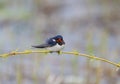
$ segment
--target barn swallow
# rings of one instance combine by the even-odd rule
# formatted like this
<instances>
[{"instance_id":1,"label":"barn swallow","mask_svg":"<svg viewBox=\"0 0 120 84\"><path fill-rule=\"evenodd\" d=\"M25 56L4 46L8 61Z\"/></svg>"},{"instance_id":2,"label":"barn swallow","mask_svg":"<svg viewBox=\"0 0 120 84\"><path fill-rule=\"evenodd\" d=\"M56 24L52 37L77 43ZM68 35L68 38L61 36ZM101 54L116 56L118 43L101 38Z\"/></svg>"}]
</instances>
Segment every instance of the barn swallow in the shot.
<instances>
[{"instance_id":1,"label":"barn swallow","mask_svg":"<svg viewBox=\"0 0 120 84\"><path fill-rule=\"evenodd\" d=\"M65 43L62 36L60 35L56 35L58 36L55 36L51 38L49 38L46 42L46 43L40 45L32 46L32 47L36 48L40 48L49 50L51 52L58 52L58 53L64 48L65 44Z\"/></svg>"}]
</instances>

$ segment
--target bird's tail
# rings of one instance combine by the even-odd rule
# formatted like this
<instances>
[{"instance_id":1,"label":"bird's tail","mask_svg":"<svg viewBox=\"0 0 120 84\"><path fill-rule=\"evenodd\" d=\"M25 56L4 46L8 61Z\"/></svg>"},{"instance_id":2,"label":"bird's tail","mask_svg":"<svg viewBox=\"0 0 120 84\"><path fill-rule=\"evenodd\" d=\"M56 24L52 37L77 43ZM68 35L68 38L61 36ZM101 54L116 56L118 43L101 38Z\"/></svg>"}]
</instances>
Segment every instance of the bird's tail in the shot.
<instances>
[{"instance_id":1,"label":"bird's tail","mask_svg":"<svg viewBox=\"0 0 120 84\"><path fill-rule=\"evenodd\" d=\"M45 48L50 46L47 44L43 44L41 45L32 46L32 47L37 48Z\"/></svg>"}]
</instances>

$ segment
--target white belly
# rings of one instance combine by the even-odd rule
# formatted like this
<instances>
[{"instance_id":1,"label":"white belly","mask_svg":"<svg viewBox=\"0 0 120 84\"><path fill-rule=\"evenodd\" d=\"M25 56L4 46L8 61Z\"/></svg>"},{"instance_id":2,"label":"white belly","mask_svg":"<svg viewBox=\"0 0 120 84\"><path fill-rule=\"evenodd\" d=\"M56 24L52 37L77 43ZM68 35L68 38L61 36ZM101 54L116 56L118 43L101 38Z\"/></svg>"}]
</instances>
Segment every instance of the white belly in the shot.
<instances>
[{"instance_id":1,"label":"white belly","mask_svg":"<svg viewBox=\"0 0 120 84\"><path fill-rule=\"evenodd\" d=\"M63 49L64 47L64 45L61 45L61 46L57 44L56 45L52 47L48 47L47 50L52 51L59 51Z\"/></svg>"}]
</instances>

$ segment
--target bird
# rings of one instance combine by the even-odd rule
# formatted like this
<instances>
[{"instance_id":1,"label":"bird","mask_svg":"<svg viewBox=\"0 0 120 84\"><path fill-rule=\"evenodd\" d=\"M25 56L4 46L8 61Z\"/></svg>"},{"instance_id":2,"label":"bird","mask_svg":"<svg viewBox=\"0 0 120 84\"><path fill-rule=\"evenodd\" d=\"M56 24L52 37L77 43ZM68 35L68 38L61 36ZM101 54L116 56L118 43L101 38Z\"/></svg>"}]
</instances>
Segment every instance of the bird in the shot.
<instances>
[{"instance_id":1,"label":"bird","mask_svg":"<svg viewBox=\"0 0 120 84\"><path fill-rule=\"evenodd\" d=\"M63 39L62 35L57 35L53 37L52 37L47 40L46 41L46 42L40 45L33 46L31 47L37 48L46 49L50 51L52 54L52 52L56 52L60 53L60 51L64 48L65 44L64 40Z\"/></svg>"}]
</instances>

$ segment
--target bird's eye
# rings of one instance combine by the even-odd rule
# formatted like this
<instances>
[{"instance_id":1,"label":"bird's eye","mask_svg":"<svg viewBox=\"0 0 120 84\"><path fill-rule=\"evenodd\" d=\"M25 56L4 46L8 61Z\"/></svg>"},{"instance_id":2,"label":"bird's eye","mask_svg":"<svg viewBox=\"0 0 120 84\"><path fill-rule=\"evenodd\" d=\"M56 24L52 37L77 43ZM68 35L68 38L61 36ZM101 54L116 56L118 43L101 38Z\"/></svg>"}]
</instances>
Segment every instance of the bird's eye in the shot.
<instances>
[{"instance_id":1,"label":"bird's eye","mask_svg":"<svg viewBox=\"0 0 120 84\"><path fill-rule=\"evenodd\" d=\"M57 41L55 39L51 39L55 42Z\"/></svg>"}]
</instances>

